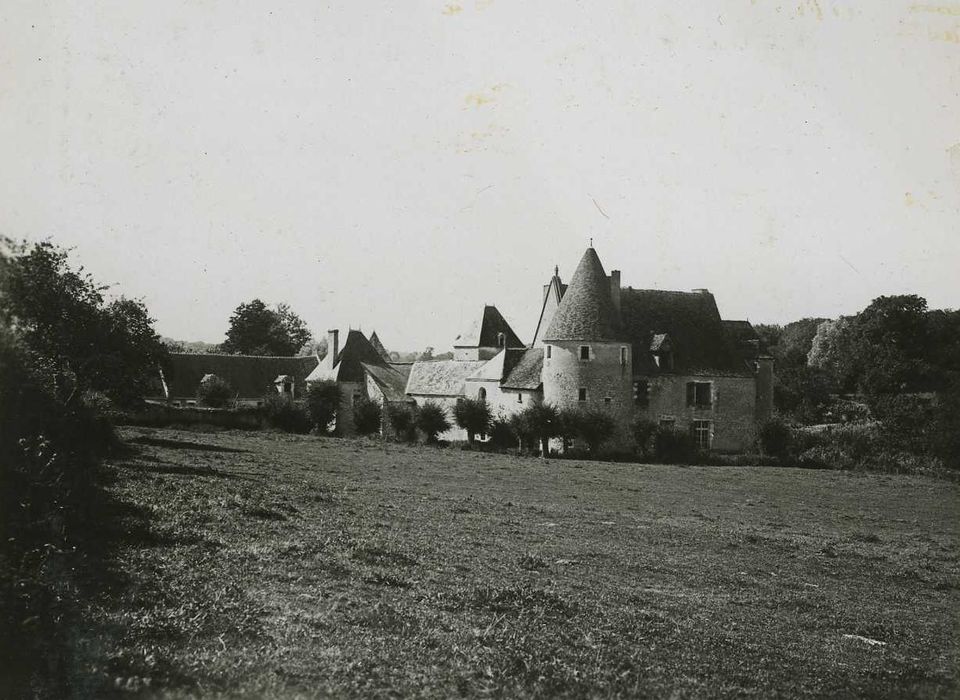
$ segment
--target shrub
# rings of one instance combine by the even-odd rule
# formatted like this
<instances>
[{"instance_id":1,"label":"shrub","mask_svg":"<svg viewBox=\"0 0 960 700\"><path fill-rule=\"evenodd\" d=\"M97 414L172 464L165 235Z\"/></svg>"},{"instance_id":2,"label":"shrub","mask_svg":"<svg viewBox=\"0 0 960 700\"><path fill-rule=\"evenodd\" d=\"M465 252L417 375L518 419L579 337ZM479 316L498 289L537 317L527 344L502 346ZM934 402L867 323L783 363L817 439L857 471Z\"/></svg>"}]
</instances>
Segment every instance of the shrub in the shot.
<instances>
[{"instance_id":1,"label":"shrub","mask_svg":"<svg viewBox=\"0 0 960 700\"><path fill-rule=\"evenodd\" d=\"M307 406L276 395L266 399L261 409L268 425L272 428L286 432L303 434L309 432L313 426L313 420Z\"/></svg>"},{"instance_id":2,"label":"shrub","mask_svg":"<svg viewBox=\"0 0 960 700\"><path fill-rule=\"evenodd\" d=\"M486 401L482 398L472 399L467 398L457 402L453 412L455 423L467 432L468 442L472 444L477 433L486 433L489 429L491 421L491 411Z\"/></svg>"},{"instance_id":3,"label":"shrub","mask_svg":"<svg viewBox=\"0 0 960 700\"><path fill-rule=\"evenodd\" d=\"M771 418L761 423L758 428L758 441L760 449L762 455L783 458L787 455L791 442L791 435L789 427L779 418Z\"/></svg>"},{"instance_id":4,"label":"shrub","mask_svg":"<svg viewBox=\"0 0 960 700\"><path fill-rule=\"evenodd\" d=\"M616 429L616 425L612 416L602 410L594 409L588 409L579 412L577 419L578 434L587 444L589 452L593 455L597 453L603 443L612 437Z\"/></svg>"},{"instance_id":5,"label":"shrub","mask_svg":"<svg viewBox=\"0 0 960 700\"><path fill-rule=\"evenodd\" d=\"M497 417L491 421L489 431L489 441L490 445L498 449L508 449L516 446L518 438L511 426L509 422L501 417Z\"/></svg>"},{"instance_id":6,"label":"shrub","mask_svg":"<svg viewBox=\"0 0 960 700\"><path fill-rule=\"evenodd\" d=\"M353 415L355 428L358 434L363 435L368 435L380 431L382 415L381 406L377 403L365 397L362 397L355 401L353 407Z\"/></svg>"},{"instance_id":7,"label":"shrub","mask_svg":"<svg viewBox=\"0 0 960 700\"><path fill-rule=\"evenodd\" d=\"M550 438L559 434L559 428L558 411L552 406L545 403L535 402L511 417L511 425L516 433L525 438L538 441L542 456L547 457L549 449L548 443Z\"/></svg>"},{"instance_id":8,"label":"shrub","mask_svg":"<svg viewBox=\"0 0 960 700\"><path fill-rule=\"evenodd\" d=\"M580 411L567 408L563 408L558 411L557 424L557 436L561 438L563 454L567 454L570 449L570 442L578 436L579 432L579 427Z\"/></svg>"},{"instance_id":9,"label":"shrub","mask_svg":"<svg viewBox=\"0 0 960 700\"><path fill-rule=\"evenodd\" d=\"M643 416L639 416L633 421L632 428L634 443L637 452L645 459L650 452L653 440L657 430L657 424Z\"/></svg>"},{"instance_id":10,"label":"shrub","mask_svg":"<svg viewBox=\"0 0 960 700\"><path fill-rule=\"evenodd\" d=\"M322 434L326 434L329 430L330 424L335 420L341 400L340 388L337 383L331 380L326 380L319 382L311 383L306 395L306 405L312 425Z\"/></svg>"},{"instance_id":11,"label":"shrub","mask_svg":"<svg viewBox=\"0 0 960 700\"><path fill-rule=\"evenodd\" d=\"M416 406L409 404L401 404L393 403L386 406L387 419L395 439L405 442L414 442L416 439Z\"/></svg>"},{"instance_id":12,"label":"shrub","mask_svg":"<svg viewBox=\"0 0 960 700\"><path fill-rule=\"evenodd\" d=\"M233 393L231 388L225 380L214 374L207 374L202 379L198 387L197 396L201 405L216 408L223 408L227 405Z\"/></svg>"},{"instance_id":13,"label":"shrub","mask_svg":"<svg viewBox=\"0 0 960 700\"><path fill-rule=\"evenodd\" d=\"M654 437L654 454L658 460L667 463L686 463L694 460L697 452L694 439L689 433L670 427L660 426L657 430Z\"/></svg>"},{"instance_id":14,"label":"shrub","mask_svg":"<svg viewBox=\"0 0 960 700\"><path fill-rule=\"evenodd\" d=\"M417 410L416 421L416 427L424 434L425 442L430 443L436 443L438 434L450 430L451 424L443 407L433 402L427 402Z\"/></svg>"}]
</instances>

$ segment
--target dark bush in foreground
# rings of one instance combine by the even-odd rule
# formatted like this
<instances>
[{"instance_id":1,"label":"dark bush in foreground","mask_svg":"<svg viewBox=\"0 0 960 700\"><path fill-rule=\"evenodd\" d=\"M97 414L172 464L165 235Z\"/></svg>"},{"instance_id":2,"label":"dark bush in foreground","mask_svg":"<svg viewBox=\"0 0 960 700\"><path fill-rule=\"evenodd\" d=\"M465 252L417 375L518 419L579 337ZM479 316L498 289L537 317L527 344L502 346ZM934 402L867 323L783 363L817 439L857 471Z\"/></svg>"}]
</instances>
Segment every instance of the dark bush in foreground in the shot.
<instances>
[{"instance_id":1,"label":"dark bush in foreground","mask_svg":"<svg viewBox=\"0 0 960 700\"><path fill-rule=\"evenodd\" d=\"M277 395L266 399L261 409L269 427L286 432L304 434L310 432L313 426L313 421L306 406Z\"/></svg>"},{"instance_id":2,"label":"dark bush in foreground","mask_svg":"<svg viewBox=\"0 0 960 700\"><path fill-rule=\"evenodd\" d=\"M359 435L368 435L379 432L381 428L382 413L381 406L377 403L365 397L362 397L354 402L353 409L354 424L356 431Z\"/></svg>"},{"instance_id":3,"label":"dark bush in foreground","mask_svg":"<svg viewBox=\"0 0 960 700\"><path fill-rule=\"evenodd\" d=\"M74 610L76 585L74 572L85 542L94 537L101 500L95 485L96 469L101 458L117 443L109 419L96 413L96 407L104 408L110 403L102 395L86 394L92 407L75 394L67 404L54 395L53 382L33 365L33 358L0 323L0 528L0 697L61 697L68 694L72 654L67 623Z\"/></svg>"},{"instance_id":4,"label":"dark bush in foreground","mask_svg":"<svg viewBox=\"0 0 960 700\"><path fill-rule=\"evenodd\" d=\"M438 434L450 430L451 424L443 407L433 402L427 402L418 409L416 416L416 426L424 435L425 442L430 443L436 443Z\"/></svg>"},{"instance_id":5,"label":"dark bush in foreground","mask_svg":"<svg viewBox=\"0 0 960 700\"><path fill-rule=\"evenodd\" d=\"M535 402L510 417L510 424L514 432L525 440L533 441L543 457L549 454L549 439L559 434L560 427L558 411L548 403Z\"/></svg>"},{"instance_id":6,"label":"dark bush in foreground","mask_svg":"<svg viewBox=\"0 0 960 700\"><path fill-rule=\"evenodd\" d=\"M393 438L402 442L412 442L416 441L416 405L393 403L387 406L386 410L387 418L392 434Z\"/></svg>"},{"instance_id":7,"label":"dark bush in foreground","mask_svg":"<svg viewBox=\"0 0 960 700\"><path fill-rule=\"evenodd\" d=\"M341 394L339 386L335 381L326 380L311 384L307 392L306 401L307 410L313 425L320 433L327 433L330 425L336 417L341 401Z\"/></svg>"}]
</instances>

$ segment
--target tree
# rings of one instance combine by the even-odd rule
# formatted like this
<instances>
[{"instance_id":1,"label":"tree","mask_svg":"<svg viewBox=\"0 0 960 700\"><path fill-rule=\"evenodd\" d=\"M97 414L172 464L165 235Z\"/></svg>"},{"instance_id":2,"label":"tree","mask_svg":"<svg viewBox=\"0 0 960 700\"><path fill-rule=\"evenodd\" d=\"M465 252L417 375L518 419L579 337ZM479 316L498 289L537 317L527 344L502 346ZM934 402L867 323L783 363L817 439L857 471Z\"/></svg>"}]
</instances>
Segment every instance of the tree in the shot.
<instances>
[{"instance_id":1,"label":"tree","mask_svg":"<svg viewBox=\"0 0 960 700\"><path fill-rule=\"evenodd\" d=\"M324 434L328 432L330 425L336 418L341 400L340 386L334 381L328 380L311 383L307 392L306 401L307 410L311 420L317 430Z\"/></svg>"},{"instance_id":2,"label":"tree","mask_svg":"<svg viewBox=\"0 0 960 700\"><path fill-rule=\"evenodd\" d=\"M354 425L358 434L363 435L368 435L379 431L381 427L382 414L381 407L378 403L365 397L362 397L354 402L353 409Z\"/></svg>"},{"instance_id":3,"label":"tree","mask_svg":"<svg viewBox=\"0 0 960 700\"><path fill-rule=\"evenodd\" d=\"M83 269L73 270L69 265L68 252L44 241L28 249L22 245L3 264L3 273L0 277L0 319L14 329L36 358L42 373L50 379L58 396L67 403L77 402L85 391L102 391L120 406L130 406L139 402L156 376L157 369L167 363L168 352L152 326L153 322L142 302L121 297L109 303L102 298L105 287L97 285Z\"/></svg>"},{"instance_id":4,"label":"tree","mask_svg":"<svg viewBox=\"0 0 960 700\"><path fill-rule=\"evenodd\" d=\"M546 458L549 453L549 439L559 434L558 410L548 403L536 402L531 404L521 411L514 415L517 433L521 435L538 441L542 458Z\"/></svg>"},{"instance_id":5,"label":"tree","mask_svg":"<svg viewBox=\"0 0 960 700\"><path fill-rule=\"evenodd\" d=\"M937 382L937 370L930 360L928 337L929 333L927 305L923 298L915 295L877 297L862 311L842 325L830 336L829 353L818 352L815 358L820 365L829 368L843 389L861 391L868 394L892 393L906 391L921 391L933 388Z\"/></svg>"},{"instance_id":6,"label":"tree","mask_svg":"<svg viewBox=\"0 0 960 700\"><path fill-rule=\"evenodd\" d=\"M404 442L414 442L416 438L417 416L417 408L415 404L402 404L394 403L388 405L385 409L387 413L387 418L395 438Z\"/></svg>"},{"instance_id":7,"label":"tree","mask_svg":"<svg viewBox=\"0 0 960 700\"><path fill-rule=\"evenodd\" d=\"M803 422L814 423L822 420L825 409L829 403L831 394L835 389L835 383L830 373L817 367L800 366L787 368L775 374L774 402L778 411L790 415Z\"/></svg>"},{"instance_id":8,"label":"tree","mask_svg":"<svg viewBox=\"0 0 960 700\"><path fill-rule=\"evenodd\" d=\"M230 399L233 393L231 388L225 380L214 374L207 374L202 378L198 388L197 396L202 405L214 408L221 408L226 406Z\"/></svg>"},{"instance_id":9,"label":"tree","mask_svg":"<svg viewBox=\"0 0 960 700\"><path fill-rule=\"evenodd\" d=\"M424 435L426 443L436 443L438 434L449 430L451 426L445 410L438 404L431 402L426 402L418 410L416 416L416 425Z\"/></svg>"},{"instance_id":10,"label":"tree","mask_svg":"<svg viewBox=\"0 0 960 700\"><path fill-rule=\"evenodd\" d=\"M488 431L492 417L489 406L485 400L481 398L473 399L467 398L457 402L453 412L456 424L467 432L468 442L473 445L477 433L484 434Z\"/></svg>"},{"instance_id":11,"label":"tree","mask_svg":"<svg viewBox=\"0 0 960 700\"><path fill-rule=\"evenodd\" d=\"M580 412L578 419L578 435L587 443L590 454L596 454L602 444L612 437L616 428L614 420L609 414L604 411L596 409L588 409Z\"/></svg>"},{"instance_id":12,"label":"tree","mask_svg":"<svg viewBox=\"0 0 960 700\"><path fill-rule=\"evenodd\" d=\"M224 352L235 354L287 356L296 355L311 339L311 335L304 322L285 304L279 304L273 309L268 308L260 299L255 299L250 302L240 304L231 316L225 342L221 347Z\"/></svg>"}]
</instances>

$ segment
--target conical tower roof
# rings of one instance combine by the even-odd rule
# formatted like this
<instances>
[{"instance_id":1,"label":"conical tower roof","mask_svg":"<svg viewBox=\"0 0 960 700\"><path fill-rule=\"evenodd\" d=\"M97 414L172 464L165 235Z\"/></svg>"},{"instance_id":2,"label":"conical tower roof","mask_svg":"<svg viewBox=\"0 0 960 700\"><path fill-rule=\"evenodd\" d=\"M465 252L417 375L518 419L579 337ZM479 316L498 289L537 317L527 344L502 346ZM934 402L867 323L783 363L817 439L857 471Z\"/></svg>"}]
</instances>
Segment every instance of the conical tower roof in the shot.
<instances>
[{"instance_id":1,"label":"conical tower roof","mask_svg":"<svg viewBox=\"0 0 960 700\"><path fill-rule=\"evenodd\" d=\"M373 331L369 339L370 343L383 359L389 362L390 360L390 356L377 335L376 331Z\"/></svg>"},{"instance_id":2,"label":"conical tower roof","mask_svg":"<svg viewBox=\"0 0 960 700\"><path fill-rule=\"evenodd\" d=\"M579 340L586 341L613 341L618 339L618 329L617 318L611 295L610 282L593 247L589 247L581 259L544 336L545 341Z\"/></svg>"}]
</instances>

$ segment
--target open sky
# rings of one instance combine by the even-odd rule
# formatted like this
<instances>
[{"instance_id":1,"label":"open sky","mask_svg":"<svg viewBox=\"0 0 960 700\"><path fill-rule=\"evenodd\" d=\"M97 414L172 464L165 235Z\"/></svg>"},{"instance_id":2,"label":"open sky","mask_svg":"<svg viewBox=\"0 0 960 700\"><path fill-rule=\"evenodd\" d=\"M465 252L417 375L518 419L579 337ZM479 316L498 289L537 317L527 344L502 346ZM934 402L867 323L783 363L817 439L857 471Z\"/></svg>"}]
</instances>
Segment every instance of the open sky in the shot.
<instances>
[{"instance_id":1,"label":"open sky","mask_svg":"<svg viewBox=\"0 0 960 700\"><path fill-rule=\"evenodd\" d=\"M389 349L445 348L485 303L497 304L525 342L532 338L542 287L557 264L568 279L591 237L606 269L621 269L625 286L673 289L710 288L725 317L772 322L856 312L882 293L920 293L935 307L960 307L960 3L918 3L893 0L674 0L613 2L472 0L387 2L296 0L283 1L5 0L0 19L0 234L73 246L75 259L118 293L144 299L162 334L186 340L221 341L231 312L242 301L288 302L320 336L330 327L375 329Z\"/></svg>"}]
</instances>

